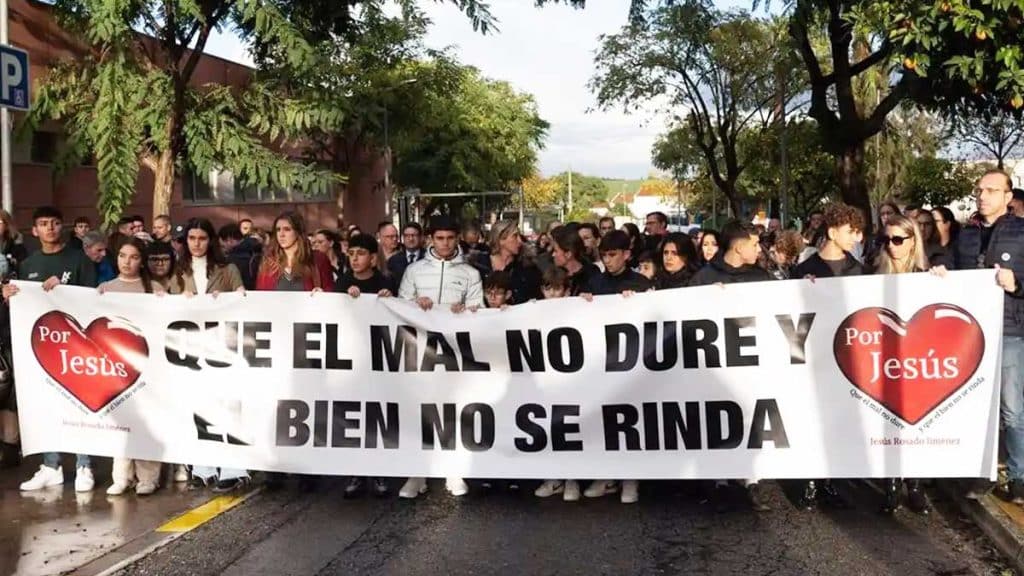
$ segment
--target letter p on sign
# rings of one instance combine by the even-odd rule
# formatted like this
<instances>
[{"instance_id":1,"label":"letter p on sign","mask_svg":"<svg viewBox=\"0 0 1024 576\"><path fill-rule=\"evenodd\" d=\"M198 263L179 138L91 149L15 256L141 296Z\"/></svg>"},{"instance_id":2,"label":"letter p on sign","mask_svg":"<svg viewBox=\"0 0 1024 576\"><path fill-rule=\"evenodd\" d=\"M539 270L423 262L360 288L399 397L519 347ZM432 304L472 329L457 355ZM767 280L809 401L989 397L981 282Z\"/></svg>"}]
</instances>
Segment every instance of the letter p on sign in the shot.
<instances>
[{"instance_id":1,"label":"letter p on sign","mask_svg":"<svg viewBox=\"0 0 1024 576\"><path fill-rule=\"evenodd\" d=\"M29 60L28 55L25 51L5 45L0 45L0 106L20 110L28 110L30 106L29 89Z\"/></svg>"}]
</instances>

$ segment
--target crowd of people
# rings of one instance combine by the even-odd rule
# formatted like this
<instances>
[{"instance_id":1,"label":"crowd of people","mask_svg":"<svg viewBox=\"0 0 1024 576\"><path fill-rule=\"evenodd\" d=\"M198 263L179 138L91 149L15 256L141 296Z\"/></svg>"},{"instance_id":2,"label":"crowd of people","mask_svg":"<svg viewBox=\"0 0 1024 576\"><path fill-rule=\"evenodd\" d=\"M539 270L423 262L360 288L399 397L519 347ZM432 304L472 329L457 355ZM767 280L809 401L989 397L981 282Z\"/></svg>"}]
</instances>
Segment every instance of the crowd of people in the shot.
<instances>
[{"instance_id":1,"label":"crowd of people","mask_svg":"<svg viewBox=\"0 0 1024 576\"><path fill-rule=\"evenodd\" d=\"M1011 205L1024 199L1005 172L993 170L979 179L974 190L977 212L962 228L948 208L901 207L891 202L880 204L871 236L861 210L836 202L808 214L804 230L785 229L776 218L763 225L733 219L719 230L697 229L688 234L669 231L667 215L657 212L646 215L643 232L632 222L617 228L612 217L592 222L553 223L535 239L527 239L515 222L497 221L485 233L475 223L463 226L444 216L431 217L428 231L414 221L400 228L385 221L371 234L354 226L308 231L301 216L290 211L277 217L268 233L258 230L249 219L215 228L209 220L198 218L174 227L168 216L157 217L148 233L142 217L124 217L110 236L91 230L88 220L78 218L66 236L61 213L53 207L37 208L32 219L32 243L18 235L10 215L0 211L0 269L5 277L40 282L46 291L60 285L96 287L101 293L135 292L192 295L252 290L287 291L336 291L357 299L364 294L412 301L423 310L442 307L461 314L485 307L504 308L542 299L623 295L707 285L786 280L801 281L857 275L927 272L943 276L947 270L988 268L1005 293L1002 365L1002 418L1009 476L1008 497L1024 505L1024 203L1015 214ZM627 479L595 479L583 491L577 479L546 479L533 492L540 498L560 495L567 501L618 493L623 504L639 500L638 481ZM109 494L151 494L160 487L162 463L115 458ZM176 463L169 478L221 493L244 488L252 482L251 471ZM0 403L0 467L11 468L20 462L15 394L13 390ZM925 515L929 506L918 479L885 480L885 512L894 512L903 505ZM802 483L802 506L843 506L846 501L829 479L812 479ZM65 477L58 454L46 454L37 472L20 486L25 492L64 484ZM353 477L345 484L345 497L389 494L386 479ZM90 457L77 455L74 484L78 492L95 489ZM744 481L750 504L758 510L767 507L760 481ZM399 491L402 498L415 498L427 490L426 478L409 478ZM463 478L446 478L446 487L453 496L465 495L470 490ZM263 476L268 489L281 488L285 475L269 473ZM9 354L10 329L5 316L0 324L3 347ZM977 498L993 486L980 480L968 496ZM4 302L17 297L17 286L4 282ZM297 479L302 487L314 488L318 479L306 476ZM729 485L718 481L709 487L713 495Z\"/></svg>"}]
</instances>

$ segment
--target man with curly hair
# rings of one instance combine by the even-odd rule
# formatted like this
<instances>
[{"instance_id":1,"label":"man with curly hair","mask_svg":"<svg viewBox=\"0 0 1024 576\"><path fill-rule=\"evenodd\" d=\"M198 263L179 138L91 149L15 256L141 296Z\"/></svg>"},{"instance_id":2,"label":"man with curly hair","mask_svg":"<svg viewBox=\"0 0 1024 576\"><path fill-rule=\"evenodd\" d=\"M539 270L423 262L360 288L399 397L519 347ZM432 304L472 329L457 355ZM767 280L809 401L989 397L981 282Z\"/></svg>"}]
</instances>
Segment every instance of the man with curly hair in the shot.
<instances>
[{"instance_id":1,"label":"man with curly hair","mask_svg":"<svg viewBox=\"0 0 1024 576\"><path fill-rule=\"evenodd\" d=\"M827 206L824 212L824 226L827 236L826 241L819 251L793 269L791 278L817 278L854 276L866 273L864 267L852 254L862 234L864 227L864 220L861 211L851 206L840 203L834 203Z\"/></svg>"}]
</instances>

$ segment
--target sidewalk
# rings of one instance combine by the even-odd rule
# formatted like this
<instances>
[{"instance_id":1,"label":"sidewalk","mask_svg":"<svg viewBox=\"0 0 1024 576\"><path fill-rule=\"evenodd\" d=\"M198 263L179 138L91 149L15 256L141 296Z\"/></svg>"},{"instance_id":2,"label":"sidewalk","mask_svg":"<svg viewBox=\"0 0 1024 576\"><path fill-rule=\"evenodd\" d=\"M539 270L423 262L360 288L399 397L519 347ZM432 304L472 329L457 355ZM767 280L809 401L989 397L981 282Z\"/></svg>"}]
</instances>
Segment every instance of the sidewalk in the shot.
<instances>
[{"instance_id":1,"label":"sidewalk","mask_svg":"<svg viewBox=\"0 0 1024 576\"><path fill-rule=\"evenodd\" d=\"M64 486L36 492L23 493L18 490L19 483L27 479L39 468L40 456L29 457L19 469L0 471L0 574L42 576L72 572L79 574L97 574L105 569L103 565L124 558L125 554L111 554L149 542L157 542L169 536L155 531L172 519L207 502L213 495L206 491L188 491L184 484L170 482L169 467L165 467L163 484L156 494L143 498L130 494L109 498L104 491L110 484L111 459L95 458L96 487L91 493L75 494L73 484L74 460L66 455L63 464L67 481ZM89 565L102 557L102 561Z\"/></svg>"},{"instance_id":2,"label":"sidewalk","mask_svg":"<svg viewBox=\"0 0 1024 576\"><path fill-rule=\"evenodd\" d=\"M1024 575L1024 507L1012 503L1001 498L1002 484L996 490L979 500L970 500L965 497L968 487L966 482L949 480L936 482L938 489L955 502L958 506L982 531L1011 563L1016 572Z\"/></svg>"}]
</instances>

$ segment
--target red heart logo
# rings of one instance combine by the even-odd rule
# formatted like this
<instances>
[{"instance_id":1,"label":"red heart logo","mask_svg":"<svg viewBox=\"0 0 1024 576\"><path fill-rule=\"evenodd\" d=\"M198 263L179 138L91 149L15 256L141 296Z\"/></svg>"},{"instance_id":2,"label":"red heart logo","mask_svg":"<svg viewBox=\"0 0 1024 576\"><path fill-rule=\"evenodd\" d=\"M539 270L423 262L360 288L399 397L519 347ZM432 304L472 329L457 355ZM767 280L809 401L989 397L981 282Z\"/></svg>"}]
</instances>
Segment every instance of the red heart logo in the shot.
<instances>
[{"instance_id":1,"label":"red heart logo","mask_svg":"<svg viewBox=\"0 0 1024 576\"><path fill-rule=\"evenodd\" d=\"M37 360L50 377L72 394L84 405L94 412L99 411L136 383L140 375L141 368L148 357L148 344L138 329L121 319L96 318L84 331L76 320L64 312L51 311L37 319L32 331L32 347Z\"/></svg>"},{"instance_id":2,"label":"red heart logo","mask_svg":"<svg viewBox=\"0 0 1024 576\"><path fill-rule=\"evenodd\" d=\"M848 316L835 332L834 354L841 371L853 385L911 425L916 424L966 383L978 368L985 350L984 335L976 319L964 309L950 304L933 304L919 310L909 322L904 322L896 313L884 308L862 309Z\"/></svg>"}]
</instances>

